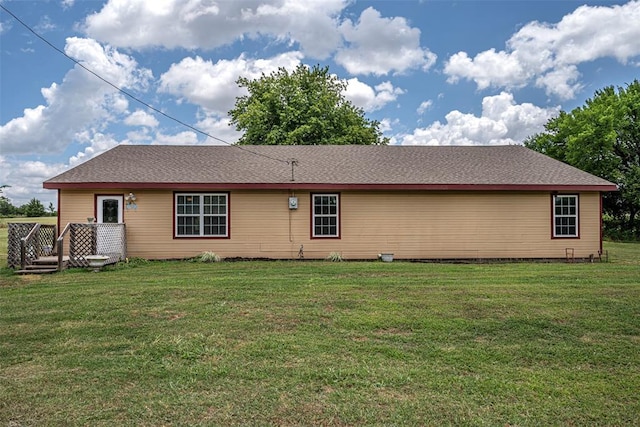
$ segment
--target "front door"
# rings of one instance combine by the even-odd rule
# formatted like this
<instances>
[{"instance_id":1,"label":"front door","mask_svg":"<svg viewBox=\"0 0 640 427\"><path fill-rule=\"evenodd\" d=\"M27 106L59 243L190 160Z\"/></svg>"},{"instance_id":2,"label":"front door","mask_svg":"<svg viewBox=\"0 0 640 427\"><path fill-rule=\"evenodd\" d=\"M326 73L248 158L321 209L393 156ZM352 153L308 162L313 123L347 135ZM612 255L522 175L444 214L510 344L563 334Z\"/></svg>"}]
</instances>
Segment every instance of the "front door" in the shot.
<instances>
[{"instance_id":1,"label":"front door","mask_svg":"<svg viewBox=\"0 0 640 427\"><path fill-rule=\"evenodd\" d=\"M99 224L117 224L123 222L123 196L97 196L96 222ZM114 247L119 248L122 244L122 237L118 234L116 230L111 227L104 227L97 225L97 254L105 255L113 252Z\"/></svg>"},{"instance_id":2,"label":"front door","mask_svg":"<svg viewBox=\"0 0 640 427\"><path fill-rule=\"evenodd\" d=\"M123 223L123 196L97 196L97 217L96 219L97 223Z\"/></svg>"}]
</instances>

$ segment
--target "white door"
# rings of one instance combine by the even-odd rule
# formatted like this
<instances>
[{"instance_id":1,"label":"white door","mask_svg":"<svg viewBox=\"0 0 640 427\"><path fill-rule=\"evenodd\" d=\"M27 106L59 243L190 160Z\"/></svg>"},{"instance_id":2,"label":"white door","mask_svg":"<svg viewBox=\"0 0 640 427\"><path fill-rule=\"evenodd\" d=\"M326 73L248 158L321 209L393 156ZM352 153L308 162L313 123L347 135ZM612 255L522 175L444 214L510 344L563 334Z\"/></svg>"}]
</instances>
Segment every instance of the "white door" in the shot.
<instances>
[{"instance_id":1,"label":"white door","mask_svg":"<svg viewBox=\"0 0 640 427\"><path fill-rule=\"evenodd\" d=\"M123 222L123 196L97 196L97 215L96 222L99 224L117 224ZM117 230L97 225L97 254L104 255L114 252L119 252L113 248L120 248L123 242L122 237Z\"/></svg>"},{"instance_id":2,"label":"white door","mask_svg":"<svg viewBox=\"0 0 640 427\"><path fill-rule=\"evenodd\" d=\"M123 196L97 196L97 217L96 219L97 223L123 223Z\"/></svg>"}]
</instances>

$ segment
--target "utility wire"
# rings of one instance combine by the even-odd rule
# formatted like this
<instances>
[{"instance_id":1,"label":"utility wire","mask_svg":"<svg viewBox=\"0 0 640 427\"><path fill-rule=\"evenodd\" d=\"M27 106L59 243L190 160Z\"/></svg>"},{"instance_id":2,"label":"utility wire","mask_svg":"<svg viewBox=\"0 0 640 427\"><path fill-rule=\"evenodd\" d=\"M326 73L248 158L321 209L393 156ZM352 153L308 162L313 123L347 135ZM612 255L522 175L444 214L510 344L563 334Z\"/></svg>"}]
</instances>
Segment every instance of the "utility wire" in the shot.
<instances>
[{"instance_id":1,"label":"utility wire","mask_svg":"<svg viewBox=\"0 0 640 427\"><path fill-rule=\"evenodd\" d=\"M279 162L289 164L289 161L269 156L262 153L258 153L242 146L230 143L218 137L212 135L193 126L188 124L183 121L164 112L142 100L134 95L111 82L83 64L79 61L72 57L49 41L24 22L0 2L0 8L6 12L29 31L46 44L62 55L102 81L128 97L167 118L200 134L223 143L229 146L235 147L255 155L260 156Z\"/></svg>"}]
</instances>

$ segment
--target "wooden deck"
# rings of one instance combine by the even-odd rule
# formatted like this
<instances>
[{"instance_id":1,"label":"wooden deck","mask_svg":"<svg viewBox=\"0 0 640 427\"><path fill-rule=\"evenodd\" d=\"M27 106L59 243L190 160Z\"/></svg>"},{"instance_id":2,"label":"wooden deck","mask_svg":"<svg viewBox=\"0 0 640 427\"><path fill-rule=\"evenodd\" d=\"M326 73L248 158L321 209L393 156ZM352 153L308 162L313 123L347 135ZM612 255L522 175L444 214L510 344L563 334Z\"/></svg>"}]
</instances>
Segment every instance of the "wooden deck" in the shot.
<instances>
[{"instance_id":1,"label":"wooden deck","mask_svg":"<svg viewBox=\"0 0 640 427\"><path fill-rule=\"evenodd\" d=\"M54 273L58 271L58 256L43 256L33 261L31 265L26 266L24 269L15 271L16 274L20 274L24 275L29 274L47 274ZM69 256L63 256L63 262L66 266L69 260Z\"/></svg>"}]
</instances>

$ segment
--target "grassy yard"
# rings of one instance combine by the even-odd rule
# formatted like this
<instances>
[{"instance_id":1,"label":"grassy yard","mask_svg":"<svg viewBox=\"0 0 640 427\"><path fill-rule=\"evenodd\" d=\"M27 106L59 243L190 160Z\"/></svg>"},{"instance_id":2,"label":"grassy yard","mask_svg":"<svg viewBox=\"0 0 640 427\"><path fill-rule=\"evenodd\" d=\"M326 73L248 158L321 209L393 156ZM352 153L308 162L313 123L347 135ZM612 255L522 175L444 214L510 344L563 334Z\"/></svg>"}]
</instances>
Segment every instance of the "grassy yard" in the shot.
<instances>
[{"instance_id":1,"label":"grassy yard","mask_svg":"<svg viewBox=\"0 0 640 427\"><path fill-rule=\"evenodd\" d=\"M470 264L284 262L227 262L208 264L181 262L136 262L112 267L98 273L75 269L49 276L13 276L5 268L0 275L0 425L550 425L634 425L640 417L640 244L607 244L611 263L579 264Z\"/></svg>"}]
</instances>

